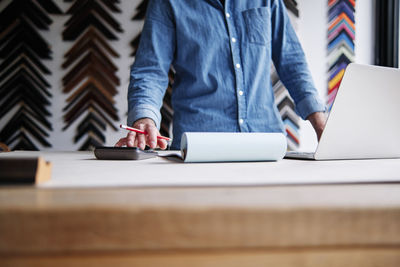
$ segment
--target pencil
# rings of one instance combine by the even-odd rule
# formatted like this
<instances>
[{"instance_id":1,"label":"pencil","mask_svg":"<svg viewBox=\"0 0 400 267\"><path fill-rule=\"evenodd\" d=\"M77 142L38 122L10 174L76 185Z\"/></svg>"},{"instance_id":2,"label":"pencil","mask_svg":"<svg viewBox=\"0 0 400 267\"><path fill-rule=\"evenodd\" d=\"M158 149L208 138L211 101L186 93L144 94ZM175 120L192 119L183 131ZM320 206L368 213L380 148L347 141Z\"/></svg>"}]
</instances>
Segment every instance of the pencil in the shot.
<instances>
[{"instance_id":1,"label":"pencil","mask_svg":"<svg viewBox=\"0 0 400 267\"><path fill-rule=\"evenodd\" d=\"M145 131L124 125L123 126L121 123L120 128L128 130L147 135L148 133ZM167 137L157 135L157 139L160 139L170 141L171 139Z\"/></svg>"}]
</instances>

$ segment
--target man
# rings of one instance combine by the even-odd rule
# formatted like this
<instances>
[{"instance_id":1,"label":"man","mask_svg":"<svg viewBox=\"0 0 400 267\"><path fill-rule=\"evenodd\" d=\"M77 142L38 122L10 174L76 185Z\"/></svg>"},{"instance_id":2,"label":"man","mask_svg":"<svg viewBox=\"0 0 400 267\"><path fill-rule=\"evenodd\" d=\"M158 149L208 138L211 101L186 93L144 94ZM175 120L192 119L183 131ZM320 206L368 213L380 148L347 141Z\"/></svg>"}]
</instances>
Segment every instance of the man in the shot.
<instances>
[{"instance_id":1,"label":"man","mask_svg":"<svg viewBox=\"0 0 400 267\"><path fill-rule=\"evenodd\" d=\"M156 138L161 119L160 110L164 93L168 83L168 72L171 64L176 72L173 86L172 101L174 112L172 149L179 149L181 134L186 131L225 132L285 132L283 123L274 101L274 97L270 79L270 67L272 59L282 81L289 91L296 104L296 112L304 119L308 119L312 124L319 138L325 125L324 106L318 97L301 46L291 25L282 0L254 0L250 1L238 0L150 0L136 58L131 70L131 77L128 94L129 111L128 116L128 124L147 132L147 135L130 132L116 143L116 146L137 146L142 149L147 145L152 148L159 147L164 150L168 144L164 141Z\"/></svg>"}]
</instances>

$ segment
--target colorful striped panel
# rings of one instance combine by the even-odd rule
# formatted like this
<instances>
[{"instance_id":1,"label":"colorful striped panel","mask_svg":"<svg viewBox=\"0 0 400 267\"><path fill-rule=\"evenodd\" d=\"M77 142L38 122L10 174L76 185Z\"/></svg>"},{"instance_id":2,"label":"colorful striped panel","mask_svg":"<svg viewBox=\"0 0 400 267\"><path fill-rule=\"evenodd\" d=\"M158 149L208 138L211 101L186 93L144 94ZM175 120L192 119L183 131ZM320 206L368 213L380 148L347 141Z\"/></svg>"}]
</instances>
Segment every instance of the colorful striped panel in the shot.
<instances>
[{"instance_id":1,"label":"colorful striped panel","mask_svg":"<svg viewBox=\"0 0 400 267\"><path fill-rule=\"evenodd\" d=\"M334 100L345 70L348 64L355 61L354 45L355 37L355 0L328 0L328 18L329 22L328 27L328 44L327 48L328 52L328 66L329 70L328 91L328 107L330 109Z\"/></svg>"}]
</instances>

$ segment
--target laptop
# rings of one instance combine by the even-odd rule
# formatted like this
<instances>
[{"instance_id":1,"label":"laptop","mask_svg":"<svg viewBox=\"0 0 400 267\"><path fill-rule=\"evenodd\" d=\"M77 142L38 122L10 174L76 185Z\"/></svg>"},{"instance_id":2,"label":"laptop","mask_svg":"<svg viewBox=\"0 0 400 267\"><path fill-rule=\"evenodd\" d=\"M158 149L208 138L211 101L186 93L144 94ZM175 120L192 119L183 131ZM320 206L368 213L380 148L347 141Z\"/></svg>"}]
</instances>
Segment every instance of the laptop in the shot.
<instances>
[{"instance_id":1,"label":"laptop","mask_svg":"<svg viewBox=\"0 0 400 267\"><path fill-rule=\"evenodd\" d=\"M287 152L285 158L324 160L359 159L400 158L400 69L351 63L347 67L321 137L315 152L311 153L294 152Z\"/></svg>"}]
</instances>

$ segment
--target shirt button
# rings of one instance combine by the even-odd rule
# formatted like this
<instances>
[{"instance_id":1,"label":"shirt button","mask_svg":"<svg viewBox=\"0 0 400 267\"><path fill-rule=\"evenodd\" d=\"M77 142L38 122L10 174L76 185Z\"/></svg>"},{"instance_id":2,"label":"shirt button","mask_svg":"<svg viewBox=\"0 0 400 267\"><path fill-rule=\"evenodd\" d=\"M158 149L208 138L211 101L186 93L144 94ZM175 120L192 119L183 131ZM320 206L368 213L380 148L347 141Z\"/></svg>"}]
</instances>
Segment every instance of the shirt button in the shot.
<instances>
[{"instance_id":1,"label":"shirt button","mask_svg":"<svg viewBox=\"0 0 400 267\"><path fill-rule=\"evenodd\" d=\"M243 95L243 91L240 90L239 93L240 97L241 96Z\"/></svg>"},{"instance_id":2,"label":"shirt button","mask_svg":"<svg viewBox=\"0 0 400 267\"><path fill-rule=\"evenodd\" d=\"M234 44L236 41L236 40L237 39L233 38L231 39Z\"/></svg>"},{"instance_id":3,"label":"shirt button","mask_svg":"<svg viewBox=\"0 0 400 267\"><path fill-rule=\"evenodd\" d=\"M226 13L226 17L229 18L230 18L230 14L228 13Z\"/></svg>"},{"instance_id":4,"label":"shirt button","mask_svg":"<svg viewBox=\"0 0 400 267\"><path fill-rule=\"evenodd\" d=\"M243 119L239 119L239 124L243 124L244 120Z\"/></svg>"},{"instance_id":5,"label":"shirt button","mask_svg":"<svg viewBox=\"0 0 400 267\"><path fill-rule=\"evenodd\" d=\"M240 68L240 64L236 64L236 68L240 69L238 68Z\"/></svg>"}]
</instances>

